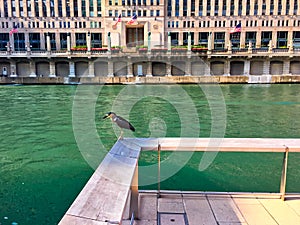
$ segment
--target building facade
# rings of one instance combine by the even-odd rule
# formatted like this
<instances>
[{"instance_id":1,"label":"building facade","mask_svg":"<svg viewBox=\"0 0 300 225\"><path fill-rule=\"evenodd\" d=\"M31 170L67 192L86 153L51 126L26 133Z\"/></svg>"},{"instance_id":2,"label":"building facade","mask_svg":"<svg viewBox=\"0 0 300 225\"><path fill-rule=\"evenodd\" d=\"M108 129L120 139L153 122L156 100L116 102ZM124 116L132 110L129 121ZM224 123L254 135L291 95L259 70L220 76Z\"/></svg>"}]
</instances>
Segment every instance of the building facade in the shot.
<instances>
[{"instance_id":1,"label":"building facade","mask_svg":"<svg viewBox=\"0 0 300 225\"><path fill-rule=\"evenodd\" d=\"M189 56L187 61L172 57L172 49L187 49L175 54L189 55L192 51L209 68L202 71L219 75L276 75L287 74L300 75L300 31L300 2L296 0L0 0L0 75L15 76L93 76L160 75L206 75L196 72L202 67L196 63L197 59ZM147 49L148 56L138 60L133 58L141 58L138 47ZM234 27L241 23L241 32L231 32ZM153 56L157 56L160 49L162 58L165 54L167 59L159 60ZM136 22L128 23L134 15L138 16ZM122 48L121 52L114 53L111 49L117 49Z\"/></svg>"}]
</instances>

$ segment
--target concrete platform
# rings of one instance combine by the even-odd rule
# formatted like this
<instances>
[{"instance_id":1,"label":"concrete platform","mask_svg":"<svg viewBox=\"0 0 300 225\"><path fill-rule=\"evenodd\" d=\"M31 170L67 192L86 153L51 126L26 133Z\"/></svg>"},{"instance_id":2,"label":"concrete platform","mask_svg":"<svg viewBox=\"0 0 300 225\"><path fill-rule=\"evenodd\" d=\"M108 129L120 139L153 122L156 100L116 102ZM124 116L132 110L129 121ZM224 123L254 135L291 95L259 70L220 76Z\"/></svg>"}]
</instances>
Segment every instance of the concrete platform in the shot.
<instances>
[{"instance_id":1,"label":"concrete platform","mask_svg":"<svg viewBox=\"0 0 300 225\"><path fill-rule=\"evenodd\" d=\"M300 196L291 197L287 197L286 201L282 201L278 196L262 196L233 194L223 195L197 194L187 194L183 193L175 194L162 194L159 199L156 193L141 193L139 196L139 220L134 220L134 225L222 225L293 225L300 224ZM124 219L121 225L129 225L131 221Z\"/></svg>"}]
</instances>

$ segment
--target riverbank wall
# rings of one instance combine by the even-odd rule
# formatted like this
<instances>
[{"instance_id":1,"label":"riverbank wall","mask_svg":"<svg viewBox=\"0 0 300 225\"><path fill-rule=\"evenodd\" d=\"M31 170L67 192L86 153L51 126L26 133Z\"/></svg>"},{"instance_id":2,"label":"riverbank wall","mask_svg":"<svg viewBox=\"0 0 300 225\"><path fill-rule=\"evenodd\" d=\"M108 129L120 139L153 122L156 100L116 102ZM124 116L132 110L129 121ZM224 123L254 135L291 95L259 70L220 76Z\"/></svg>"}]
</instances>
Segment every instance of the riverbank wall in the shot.
<instances>
[{"instance_id":1,"label":"riverbank wall","mask_svg":"<svg viewBox=\"0 0 300 225\"><path fill-rule=\"evenodd\" d=\"M105 84L109 85L118 84L197 84L201 83L206 84L212 83L225 84L239 83L260 84L288 83L300 83L300 75L262 75L260 76L148 76L131 76L109 77L53 77L0 77L0 84L50 84L57 85L64 84L68 85L73 84L101 84L101 85Z\"/></svg>"}]
</instances>

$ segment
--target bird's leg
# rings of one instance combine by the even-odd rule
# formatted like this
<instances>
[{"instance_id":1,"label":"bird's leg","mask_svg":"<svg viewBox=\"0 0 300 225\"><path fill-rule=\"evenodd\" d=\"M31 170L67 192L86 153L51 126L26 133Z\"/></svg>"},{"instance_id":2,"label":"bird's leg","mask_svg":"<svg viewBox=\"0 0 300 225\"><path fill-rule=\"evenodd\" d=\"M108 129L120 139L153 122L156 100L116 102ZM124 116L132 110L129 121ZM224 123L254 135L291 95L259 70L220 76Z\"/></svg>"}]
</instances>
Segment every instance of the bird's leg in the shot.
<instances>
[{"instance_id":1,"label":"bird's leg","mask_svg":"<svg viewBox=\"0 0 300 225\"><path fill-rule=\"evenodd\" d=\"M120 130L121 132L119 137L118 140L122 140L123 138L123 129L121 128Z\"/></svg>"}]
</instances>

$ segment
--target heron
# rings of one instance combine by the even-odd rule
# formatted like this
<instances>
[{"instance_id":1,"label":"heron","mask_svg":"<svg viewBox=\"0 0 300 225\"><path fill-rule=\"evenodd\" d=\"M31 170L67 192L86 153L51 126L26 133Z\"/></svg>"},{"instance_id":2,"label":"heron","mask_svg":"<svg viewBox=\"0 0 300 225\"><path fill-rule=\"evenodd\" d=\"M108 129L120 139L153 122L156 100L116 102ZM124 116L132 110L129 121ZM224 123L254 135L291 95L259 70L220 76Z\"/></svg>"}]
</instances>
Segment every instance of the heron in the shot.
<instances>
[{"instance_id":1,"label":"heron","mask_svg":"<svg viewBox=\"0 0 300 225\"><path fill-rule=\"evenodd\" d=\"M102 118L104 119L109 118L120 127L121 131L121 133L118 139L123 139L123 128L126 129L128 129L134 132L135 130L135 129L130 122L129 122L125 119L119 116L118 116L113 112L109 112Z\"/></svg>"}]
</instances>

